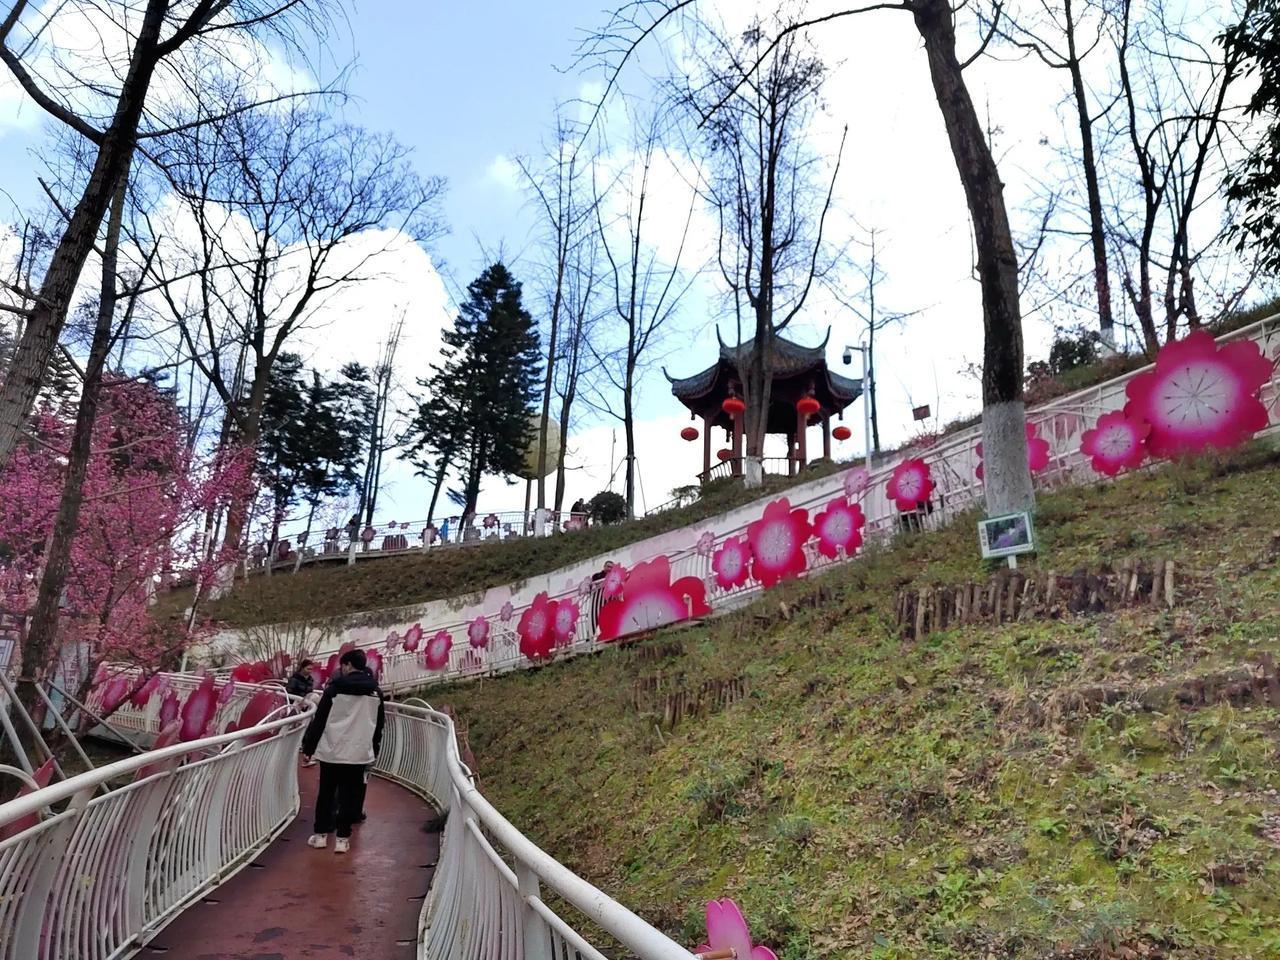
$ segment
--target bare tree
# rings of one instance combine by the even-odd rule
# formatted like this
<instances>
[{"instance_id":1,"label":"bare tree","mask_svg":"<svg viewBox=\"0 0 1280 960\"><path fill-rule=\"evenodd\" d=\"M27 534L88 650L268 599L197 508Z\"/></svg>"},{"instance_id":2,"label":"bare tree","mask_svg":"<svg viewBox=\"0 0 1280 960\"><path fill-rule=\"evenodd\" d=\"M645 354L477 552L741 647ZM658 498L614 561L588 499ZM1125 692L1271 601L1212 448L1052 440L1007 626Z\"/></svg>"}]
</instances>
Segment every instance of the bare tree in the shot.
<instances>
[{"instance_id":1,"label":"bare tree","mask_svg":"<svg viewBox=\"0 0 1280 960\"><path fill-rule=\"evenodd\" d=\"M636 453L634 414L638 375L658 345L694 275L681 269L698 195L691 188L689 206L675 253L662 252L653 240L652 176L654 164L662 159L660 119L656 113L631 124L633 137L629 150L624 152L624 169L608 187L606 196L593 178L593 202L601 248L608 264L605 285L612 297L615 317L622 324L625 339L619 349L611 352L592 346L605 381L620 394L617 406L607 397L598 406L622 422L626 445L624 490L629 515L635 515ZM614 216L605 208L622 207Z\"/></svg>"},{"instance_id":2,"label":"bare tree","mask_svg":"<svg viewBox=\"0 0 1280 960\"><path fill-rule=\"evenodd\" d=\"M434 208L443 191L443 181L417 178L409 166L405 150L391 138L332 123L316 112L292 105L269 111L229 111L224 119L166 137L150 153L179 202L173 213L178 229L168 231L150 272L191 357L224 405L227 442L254 447L259 439L262 409L271 368L288 340L310 324L329 292L374 275L377 257L397 243L429 239L442 229ZM236 501L229 510L222 542L231 551L239 548L250 504ZM153 235L164 226L152 224Z\"/></svg>"},{"instance_id":3,"label":"bare tree","mask_svg":"<svg viewBox=\"0 0 1280 960\"><path fill-rule=\"evenodd\" d=\"M22 433L71 306L74 291L109 204L127 170L137 142L175 129L175 122L162 119L147 98L155 81L182 89L188 84L191 52L206 47L211 58L226 58L225 43L269 33L277 39L295 40L294 30L320 27L314 13L323 0L146 0L143 5L116 0L93 4L30 5L26 0L14 0L0 24L0 60L27 96L48 115L93 145L95 151L79 196L51 253L37 289L31 290L22 333L0 389L0 467L7 462ZM97 30L99 60L68 63L55 46L59 28L71 21Z\"/></svg>"},{"instance_id":4,"label":"bare tree","mask_svg":"<svg viewBox=\"0 0 1280 960\"><path fill-rule=\"evenodd\" d=\"M592 231L575 246L566 274L565 309L565 348L558 364L555 389L559 404L559 428L561 441L557 456L554 508L558 513L563 507L566 483L566 459L575 403L586 384L584 379L596 374L598 367L592 346L598 342L599 333L606 311L601 301L604 283L601 267L600 233Z\"/></svg>"},{"instance_id":5,"label":"bare tree","mask_svg":"<svg viewBox=\"0 0 1280 960\"><path fill-rule=\"evenodd\" d=\"M1000 174L964 77L964 69L983 53L992 36L989 31L973 54L962 61L957 52L955 13L948 0L897 0L810 13L801 4L760 48L760 54L741 82L753 77L787 36L853 16L883 9L909 13L924 45L930 76L970 212L977 253L977 269L983 300L984 336L983 383L983 441L987 465L985 490L988 510L993 513L1011 512L1034 504L1034 493L1026 460L1025 411L1023 396L1023 346L1017 258L1011 233ZM609 69L603 97L609 96L638 47L651 37L660 37L663 24L693 10L698 0L631 0L618 8L605 28L586 41L581 54L584 60L601 62ZM736 94L741 84L726 92L725 99ZM707 116L718 112L719 104L711 104Z\"/></svg>"},{"instance_id":6,"label":"bare tree","mask_svg":"<svg viewBox=\"0 0 1280 960\"><path fill-rule=\"evenodd\" d=\"M813 287L825 277L836 260L830 253L823 257L824 232L843 152L844 134L828 177L815 176L821 161L807 139L826 70L807 38L800 32L783 33L776 42L770 40L763 24L756 20L738 40L727 39L704 24L700 32L712 52L699 57L700 72L685 89L681 100L696 113L712 163L709 196L720 225L717 260L735 321L737 343L747 364L741 387L746 407L744 428L748 463L759 463L766 434L771 386L770 370L774 339L800 314ZM747 483L759 484L759 470L747 470Z\"/></svg>"}]
</instances>

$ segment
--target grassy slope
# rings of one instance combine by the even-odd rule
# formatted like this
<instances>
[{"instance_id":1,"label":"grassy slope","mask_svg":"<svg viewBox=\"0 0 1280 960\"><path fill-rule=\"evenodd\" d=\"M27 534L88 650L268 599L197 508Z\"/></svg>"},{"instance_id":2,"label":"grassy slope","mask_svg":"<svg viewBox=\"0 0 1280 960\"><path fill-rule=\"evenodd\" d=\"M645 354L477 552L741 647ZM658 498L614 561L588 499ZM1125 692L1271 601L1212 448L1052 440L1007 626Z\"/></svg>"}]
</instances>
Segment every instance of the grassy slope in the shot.
<instances>
[{"instance_id":1,"label":"grassy slope","mask_svg":"<svg viewBox=\"0 0 1280 960\"><path fill-rule=\"evenodd\" d=\"M1257 447L1224 464L1180 468L1041 497L1042 564L1060 570L1130 555L1171 557L1194 578L1177 609L952 630L915 643L896 639L887 620L894 591L905 582L950 582L986 574L969 523L908 540L811 584L795 584L730 617L678 631L685 652L656 664L623 649L533 672L430 693L466 718L486 795L545 848L690 946L700 937L700 903L720 895L734 895L760 935L785 960L825 957L1280 957L1280 716L1270 707L1141 710L1134 704L1028 721L1027 700L1068 702L1072 687L1102 681L1142 687L1280 654L1280 562L1269 550L1280 509L1280 456ZM630 704L634 679L660 672L691 686L710 678L751 677L751 696L724 711L661 733ZM835 598L781 620L778 599L811 591L820 583ZM1243 867L1245 882L1226 886L1209 881L1211 865Z\"/></svg>"},{"instance_id":2,"label":"grassy slope","mask_svg":"<svg viewBox=\"0 0 1280 960\"><path fill-rule=\"evenodd\" d=\"M602 527L538 540L520 540L409 554L359 562L353 568L340 563L304 567L298 574L282 573L268 577L258 575L238 585L227 597L207 605L205 614L232 627L316 619L406 605L467 594L550 571L649 537L692 524L761 497L761 491L748 491L733 483L718 483L697 503L614 527ZM774 491L814 479L833 468L821 464L798 478L768 478L767 489ZM190 603L190 590L177 590L156 605L160 616L174 614Z\"/></svg>"}]
</instances>

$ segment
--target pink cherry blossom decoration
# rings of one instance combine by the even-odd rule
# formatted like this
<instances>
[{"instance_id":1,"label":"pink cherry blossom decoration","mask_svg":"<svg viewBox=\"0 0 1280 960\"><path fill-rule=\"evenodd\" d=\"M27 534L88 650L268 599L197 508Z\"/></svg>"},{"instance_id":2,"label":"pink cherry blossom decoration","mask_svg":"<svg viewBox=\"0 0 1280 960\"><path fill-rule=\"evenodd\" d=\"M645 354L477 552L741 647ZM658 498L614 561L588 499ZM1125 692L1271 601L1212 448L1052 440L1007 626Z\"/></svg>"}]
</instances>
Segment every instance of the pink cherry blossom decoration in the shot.
<instances>
[{"instance_id":1,"label":"pink cherry blossom decoration","mask_svg":"<svg viewBox=\"0 0 1280 960\"><path fill-rule=\"evenodd\" d=\"M716 583L721 589L726 590L738 587L745 583L750 573L751 550L744 538L727 538L715 552L712 563Z\"/></svg>"},{"instance_id":2,"label":"pink cherry blossom decoration","mask_svg":"<svg viewBox=\"0 0 1280 960\"><path fill-rule=\"evenodd\" d=\"M888 498L894 501L897 508L902 511L912 510L929 500L935 485L932 479L929 465L919 458L909 458L898 464L894 469L886 488Z\"/></svg>"},{"instance_id":3,"label":"pink cherry blossom decoration","mask_svg":"<svg viewBox=\"0 0 1280 960\"><path fill-rule=\"evenodd\" d=\"M215 681L212 675L207 675L196 689L188 697L182 708L181 714L182 722L179 739L185 743L203 737L213 719L216 707Z\"/></svg>"},{"instance_id":4,"label":"pink cherry blossom decoration","mask_svg":"<svg viewBox=\"0 0 1280 960\"><path fill-rule=\"evenodd\" d=\"M423 662L428 670L442 670L447 664L453 641L448 631L440 630L428 641L423 653Z\"/></svg>"},{"instance_id":5,"label":"pink cherry blossom decoration","mask_svg":"<svg viewBox=\"0 0 1280 960\"><path fill-rule=\"evenodd\" d=\"M614 563L605 574L602 585L602 594L605 599L612 599L622 595L625 582L628 576L628 569L620 564Z\"/></svg>"},{"instance_id":6,"label":"pink cherry blossom decoration","mask_svg":"<svg viewBox=\"0 0 1280 960\"><path fill-rule=\"evenodd\" d=\"M508 623L514 618L514 607L510 600L507 600L500 609L499 618L503 623Z\"/></svg>"},{"instance_id":7,"label":"pink cherry blossom decoration","mask_svg":"<svg viewBox=\"0 0 1280 960\"><path fill-rule=\"evenodd\" d=\"M1157 355L1154 370L1134 377L1126 386L1127 402L1123 412L1130 421L1150 423L1151 429L1146 445L1153 456L1165 458L1212 448L1225 449L1235 447L1267 426L1269 414L1259 398L1260 389L1271 376L1272 366L1254 341L1236 341L1219 347L1210 334L1199 329L1182 340L1166 344Z\"/></svg>"},{"instance_id":8,"label":"pink cherry blossom decoration","mask_svg":"<svg viewBox=\"0 0 1280 960\"><path fill-rule=\"evenodd\" d=\"M715 545L715 534L711 531L705 531L700 536L696 545L696 551L698 555L708 557L712 555Z\"/></svg>"},{"instance_id":9,"label":"pink cherry blossom decoration","mask_svg":"<svg viewBox=\"0 0 1280 960\"><path fill-rule=\"evenodd\" d=\"M532 603L522 614L516 631L520 639L519 647L522 654L531 660L548 659L554 650L557 602L549 599L546 592L540 592L535 597Z\"/></svg>"},{"instance_id":10,"label":"pink cherry blossom decoration","mask_svg":"<svg viewBox=\"0 0 1280 960\"><path fill-rule=\"evenodd\" d=\"M468 640L472 649L482 649L488 646L490 631L490 626L486 617L480 615L470 622L467 629Z\"/></svg>"},{"instance_id":11,"label":"pink cherry blossom decoration","mask_svg":"<svg viewBox=\"0 0 1280 960\"><path fill-rule=\"evenodd\" d=\"M236 680L229 680L218 689L217 700L217 705L224 705L230 701L234 695L236 687Z\"/></svg>"},{"instance_id":12,"label":"pink cherry blossom decoration","mask_svg":"<svg viewBox=\"0 0 1280 960\"><path fill-rule=\"evenodd\" d=\"M557 645L566 645L572 642L580 615L580 608L578 604L567 598L557 601L556 606L553 629Z\"/></svg>"},{"instance_id":13,"label":"pink cherry blossom decoration","mask_svg":"<svg viewBox=\"0 0 1280 960\"><path fill-rule=\"evenodd\" d=\"M636 564L628 574L624 596L606 601L599 612L599 640L606 641L651 630L694 617L708 616L712 610L706 601L706 589L702 579L692 576L671 580L670 560L663 554L652 560Z\"/></svg>"},{"instance_id":14,"label":"pink cherry blossom decoration","mask_svg":"<svg viewBox=\"0 0 1280 960\"><path fill-rule=\"evenodd\" d=\"M593 585L591 576L585 576L579 583L576 591L579 598L584 598L590 595Z\"/></svg>"},{"instance_id":15,"label":"pink cherry blossom decoration","mask_svg":"<svg viewBox=\"0 0 1280 960\"><path fill-rule=\"evenodd\" d=\"M1039 436L1039 429L1037 424L1029 421L1025 424L1025 432L1027 444L1027 462L1030 472L1035 473L1040 472L1047 468L1050 462L1050 445L1048 441ZM984 472L983 465L981 459L975 470L975 476L980 481L984 481ZM980 459L983 455L983 445L980 441L976 446L975 452Z\"/></svg>"},{"instance_id":16,"label":"pink cherry blossom decoration","mask_svg":"<svg viewBox=\"0 0 1280 960\"><path fill-rule=\"evenodd\" d=\"M175 722L179 716L180 708L178 695L172 688L164 693L158 713L159 724L163 728Z\"/></svg>"},{"instance_id":17,"label":"pink cherry blossom decoration","mask_svg":"<svg viewBox=\"0 0 1280 960\"><path fill-rule=\"evenodd\" d=\"M865 517L860 504L850 504L846 499L836 498L829 502L824 510L814 517L814 532L817 538L819 553L834 560L842 553L846 556L852 555L863 542L861 531L865 524Z\"/></svg>"},{"instance_id":18,"label":"pink cherry blossom decoration","mask_svg":"<svg viewBox=\"0 0 1280 960\"><path fill-rule=\"evenodd\" d=\"M867 489L870 483L870 474L866 468L859 466L846 471L843 480L843 488L846 496L851 498L859 496Z\"/></svg>"},{"instance_id":19,"label":"pink cherry blossom decoration","mask_svg":"<svg viewBox=\"0 0 1280 960\"><path fill-rule=\"evenodd\" d=\"M783 580L794 578L805 571L808 562L803 548L812 533L806 509L792 509L788 499L784 497L767 505L761 518L748 525L747 538L752 554L751 574L762 586L769 587Z\"/></svg>"},{"instance_id":20,"label":"pink cherry blossom decoration","mask_svg":"<svg viewBox=\"0 0 1280 960\"><path fill-rule=\"evenodd\" d=\"M403 646L406 651L413 652L418 650L423 636L423 629L420 623L415 623L405 633L403 639Z\"/></svg>"},{"instance_id":21,"label":"pink cherry blossom decoration","mask_svg":"<svg viewBox=\"0 0 1280 960\"><path fill-rule=\"evenodd\" d=\"M401 643L401 638L399 633L393 630L388 633L384 644L385 650L389 653L394 653Z\"/></svg>"},{"instance_id":22,"label":"pink cherry blossom decoration","mask_svg":"<svg viewBox=\"0 0 1280 960\"><path fill-rule=\"evenodd\" d=\"M747 924L735 902L727 897L706 903L706 919L708 943L698 946L695 952L702 954L714 951L731 951L740 960L777 960L776 954L766 946L753 946Z\"/></svg>"},{"instance_id":23,"label":"pink cherry blossom decoration","mask_svg":"<svg viewBox=\"0 0 1280 960\"><path fill-rule=\"evenodd\" d=\"M1114 476L1124 469L1135 469L1141 465L1146 456L1146 441L1151 431L1150 423L1132 421L1121 411L1113 411L1101 416L1094 428L1085 432L1082 438L1081 451L1092 458L1091 465L1094 471L1109 476Z\"/></svg>"}]
</instances>

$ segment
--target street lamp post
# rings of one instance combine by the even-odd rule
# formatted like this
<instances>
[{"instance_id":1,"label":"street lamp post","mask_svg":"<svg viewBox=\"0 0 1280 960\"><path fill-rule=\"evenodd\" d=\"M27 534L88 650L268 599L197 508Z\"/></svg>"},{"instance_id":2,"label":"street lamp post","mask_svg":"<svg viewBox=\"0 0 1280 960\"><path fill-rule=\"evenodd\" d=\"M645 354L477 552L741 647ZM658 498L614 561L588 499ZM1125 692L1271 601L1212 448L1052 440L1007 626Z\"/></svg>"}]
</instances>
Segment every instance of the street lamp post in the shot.
<instances>
[{"instance_id":1,"label":"street lamp post","mask_svg":"<svg viewBox=\"0 0 1280 960\"><path fill-rule=\"evenodd\" d=\"M852 360L852 353L855 349L860 353L862 362L862 395L864 410L864 438L865 464L869 474L871 469L872 445L870 394L873 373L870 366L870 349L865 342L857 346L846 345L844 349L843 360L845 364L850 364Z\"/></svg>"}]
</instances>

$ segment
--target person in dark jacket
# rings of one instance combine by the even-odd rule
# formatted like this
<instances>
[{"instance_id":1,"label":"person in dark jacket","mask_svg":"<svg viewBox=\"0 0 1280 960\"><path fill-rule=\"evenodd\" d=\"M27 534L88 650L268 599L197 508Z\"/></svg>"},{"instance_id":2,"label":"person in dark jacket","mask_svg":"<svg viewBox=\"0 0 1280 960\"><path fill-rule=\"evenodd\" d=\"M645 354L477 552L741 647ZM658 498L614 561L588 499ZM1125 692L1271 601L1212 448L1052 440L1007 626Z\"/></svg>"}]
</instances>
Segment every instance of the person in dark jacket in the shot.
<instances>
[{"instance_id":1,"label":"person in dark jacket","mask_svg":"<svg viewBox=\"0 0 1280 960\"><path fill-rule=\"evenodd\" d=\"M314 661L307 659L303 659L289 678L286 685L286 691L289 695L301 698L306 697L314 689L314 678L311 671Z\"/></svg>"},{"instance_id":2,"label":"person in dark jacket","mask_svg":"<svg viewBox=\"0 0 1280 960\"><path fill-rule=\"evenodd\" d=\"M320 772L313 834L308 841L309 846L319 849L326 847L329 833L336 832L335 853L345 853L349 850L352 824L360 820L365 771L375 760L380 749L385 717L383 694L367 667L365 653L357 649L343 654L339 661L339 671L329 681L303 738L303 756L319 760Z\"/></svg>"}]
</instances>

